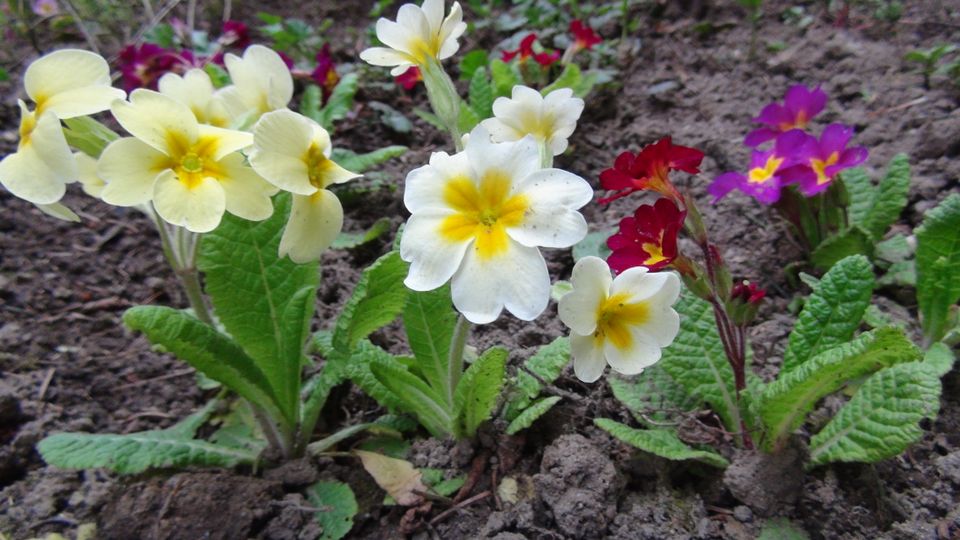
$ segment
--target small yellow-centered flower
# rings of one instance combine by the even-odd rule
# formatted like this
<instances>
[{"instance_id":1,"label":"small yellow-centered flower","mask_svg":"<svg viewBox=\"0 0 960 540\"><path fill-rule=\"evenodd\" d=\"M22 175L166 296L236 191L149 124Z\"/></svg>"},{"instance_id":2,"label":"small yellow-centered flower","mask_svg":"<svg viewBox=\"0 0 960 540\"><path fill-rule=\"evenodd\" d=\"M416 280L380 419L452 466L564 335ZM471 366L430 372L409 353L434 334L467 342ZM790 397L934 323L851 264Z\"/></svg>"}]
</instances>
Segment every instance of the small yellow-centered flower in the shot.
<instances>
[{"instance_id":1,"label":"small yellow-centered flower","mask_svg":"<svg viewBox=\"0 0 960 540\"><path fill-rule=\"evenodd\" d=\"M292 76L287 66L277 52L260 45L252 45L245 50L242 57L227 53L224 62L233 84L217 92L218 98L222 100L231 119L235 123L253 124L263 113L286 108L293 96L294 88Z\"/></svg>"},{"instance_id":2,"label":"small yellow-centered flower","mask_svg":"<svg viewBox=\"0 0 960 540\"><path fill-rule=\"evenodd\" d=\"M552 91L545 98L537 90L521 85L513 86L511 98L499 97L493 103L494 118L486 119L481 123L490 133L495 142L515 141L529 135L546 145L552 154L556 156L564 152L568 145L568 139L576 129L577 122L584 108L584 101L573 96L573 91L567 87Z\"/></svg>"},{"instance_id":3,"label":"small yellow-centered flower","mask_svg":"<svg viewBox=\"0 0 960 540\"><path fill-rule=\"evenodd\" d=\"M414 4L404 4L399 9L396 22L381 17L376 24L377 38L388 47L372 47L361 52L360 58L373 65L380 66L393 67L391 74L395 76L402 74L411 66L425 67L433 60L443 60L455 54L459 47L458 39L466 29L466 24L462 20L462 10L458 2L453 3L450 13L444 18L444 0L425 0L420 8Z\"/></svg>"},{"instance_id":4,"label":"small yellow-centered flower","mask_svg":"<svg viewBox=\"0 0 960 540\"><path fill-rule=\"evenodd\" d=\"M158 87L160 92L188 106L200 123L221 127L229 127L230 118L222 96L217 94L209 75L201 69L195 68L189 70L182 76L172 72L164 75L159 79Z\"/></svg>"}]
</instances>

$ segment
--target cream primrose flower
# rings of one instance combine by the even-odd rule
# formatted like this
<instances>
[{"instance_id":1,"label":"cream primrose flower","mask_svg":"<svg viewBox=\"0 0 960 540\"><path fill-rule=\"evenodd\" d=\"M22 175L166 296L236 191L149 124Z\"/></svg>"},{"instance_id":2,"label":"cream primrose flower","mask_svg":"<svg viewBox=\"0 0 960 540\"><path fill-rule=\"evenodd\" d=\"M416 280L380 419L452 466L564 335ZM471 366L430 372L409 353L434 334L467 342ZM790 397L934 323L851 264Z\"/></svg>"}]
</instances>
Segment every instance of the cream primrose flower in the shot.
<instances>
[{"instance_id":1,"label":"cream primrose flower","mask_svg":"<svg viewBox=\"0 0 960 540\"><path fill-rule=\"evenodd\" d=\"M294 90L293 80L289 69L277 52L260 45L252 45L245 50L242 57L229 53L225 55L224 62L233 84L218 91L215 96L222 100L228 114L234 123L250 125L263 114L272 111L286 108L292 98Z\"/></svg>"},{"instance_id":2,"label":"cream primrose flower","mask_svg":"<svg viewBox=\"0 0 960 540\"><path fill-rule=\"evenodd\" d=\"M515 85L512 90L512 98L500 97L493 102L494 117L480 122L490 133L494 141L501 142L516 141L529 134L547 146L554 156L562 154L568 146L568 139L575 130L579 118L584 108L584 101L573 96L573 91L567 87L552 91L545 98L537 90L521 85Z\"/></svg>"},{"instance_id":3,"label":"cream primrose flower","mask_svg":"<svg viewBox=\"0 0 960 540\"><path fill-rule=\"evenodd\" d=\"M433 59L443 60L455 54L459 47L458 38L465 32L467 25L462 20L462 10L458 2L454 2L447 17L443 19L444 7L444 0L424 0L421 7L411 4L404 4L399 9L396 22L381 17L376 24L376 33L379 40L388 47L372 47L361 52L360 58L375 66L393 67L391 74L395 76L402 74L413 65L424 69Z\"/></svg>"},{"instance_id":4,"label":"cream primrose flower","mask_svg":"<svg viewBox=\"0 0 960 540\"><path fill-rule=\"evenodd\" d=\"M19 129L20 141L17 151L0 161L0 181L13 195L37 205L44 212L62 219L77 220L76 216L59 202L66 190L66 184L77 181L77 165L63 133L60 120L93 114L108 109L113 101L126 97L122 90L112 88L108 65L102 57L91 52L73 49L64 49L49 54L33 62L27 69L24 76L24 85L27 94L36 105L32 112L22 100L18 102L22 114Z\"/></svg>"},{"instance_id":5,"label":"cream primrose flower","mask_svg":"<svg viewBox=\"0 0 960 540\"><path fill-rule=\"evenodd\" d=\"M116 100L111 109L116 119L133 136L115 140L103 150L96 173L107 183L101 195L104 201L119 206L134 206L151 201L159 216L169 223L200 233L212 230L218 225L225 210L247 220L264 220L272 214L271 197L277 190L246 165L240 150L251 145L253 136L247 133L200 124L187 106L169 97L153 91L141 89L130 94L130 102Z\"/></svg>"},{"instance_id":6,"label":"cream primrose flower","mask_svg":"<svg viewBox=\"0 0 960 540\"><path fill-rule=\"evenodd\" d=\"M593 190L583 178L559 169L541 169L537 143L530 137L510 143L493 143L485 129L478 125L467 140L465 150L451 156L444 152L433 153L428 164L410 172L406 179L404 203L412 215L406 224L400 247L401 258L411 263L405 285L419 291L433 290L450 279L454 306L471 322L481 324L495 321L504 307L521 320L533 320L547 307L550 291L550 281L545 262L537 247L567 248L583 239L587 231L586 220L577 210L593 198Z\"/></svg>"},{"instance_id":7,"label":"cream primrose flower","mask_svg":"<svg viewBox=\"0 0 960 540\"><path fill-rule=\"evenodd\" d=\"M608 363L614 371L627 375L638 374L661 359L661 349L670 345L679 331L679 316L671 307L677 300L680 290L680 279L672 272L650 272L644 267L629 268L612 280L610 269L604 260L591 256L580 259L573 269L571 281L573 290L562 297L559 303L559 317L571 330L570 339L575 375L584 382L593 382L600 378Z\"/></svg>"},{"instance_id":8,"label":"cream primrose flower","mask_svg":"<svg viewBox=\"0 0 960 540\"><path fill-rule=\"evenodd\" d=\"M280 257L288 255L295 263L302 263L318 260L323 252L330 246L341 230L343 222L343 210L340 202L334 193L327 189L332 184L342 183L359 176L341 167L330 159L331 143L328 132L313 120L288 110L281 110L264 114L253 128L254 146L249 159L254 170L272 184L293 194L292 210L279 245Z\"/></svg>"},{"instance_id":9,"label":"cream primrose flower","mask_svg":"<svg viewBox=\"0 0 960 540\"><path fill-rule=\"evenodd\" d=\"M199 122L219 127L228 127L230 123L230 117L223 101L223 96L215 93L215 89L209 75L202 69L195 68L189 70L182 76L172 72L164 75L159 79L158 88L160 93L175 99L189 107Z\"/></svg>"}]
</instances>

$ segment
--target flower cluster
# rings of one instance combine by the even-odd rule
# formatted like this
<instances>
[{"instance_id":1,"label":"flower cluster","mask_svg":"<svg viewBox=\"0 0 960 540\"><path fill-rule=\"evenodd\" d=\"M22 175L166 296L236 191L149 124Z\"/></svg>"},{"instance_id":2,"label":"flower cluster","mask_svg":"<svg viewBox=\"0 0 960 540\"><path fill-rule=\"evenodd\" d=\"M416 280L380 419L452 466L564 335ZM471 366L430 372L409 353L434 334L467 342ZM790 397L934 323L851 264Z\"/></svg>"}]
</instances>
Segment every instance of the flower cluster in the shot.
<instances>
[{"instance_id":1,"label":"flower cluster","mask_svg":"<svg viewBox=\"0 0 960 540\"><path fill-rule=\"evenodd\" d=\"M809 122L824 109L828 96L818 87L812 90L802 85L789 88L782 105L778 103L768 104L753 121L763 126L750 132L743 143L754 148L747 172L727 172L717 177L708 189L717 201L735 189L754 197L763 204L775 204L781 199L781 189L795 184L805 196L810 197L827 190L840 171L858 165L867 159L867 150L863 147L847 147L855 131L852 127L841 124L829 124L817 138L806 131ZM760 146L773 140L772 148L760 150Z\"/></svg>"}]
</instances>

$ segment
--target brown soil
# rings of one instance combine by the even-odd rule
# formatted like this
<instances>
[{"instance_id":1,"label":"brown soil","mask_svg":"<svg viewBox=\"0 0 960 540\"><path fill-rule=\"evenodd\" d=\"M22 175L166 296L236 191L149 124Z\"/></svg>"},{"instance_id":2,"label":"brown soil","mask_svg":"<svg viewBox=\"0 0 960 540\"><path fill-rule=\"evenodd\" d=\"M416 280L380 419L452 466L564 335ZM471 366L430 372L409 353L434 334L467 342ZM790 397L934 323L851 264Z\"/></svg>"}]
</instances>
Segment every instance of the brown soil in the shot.
<instances>
[{"instance_id":1,"label":"brown soil","mask_svg":"<svg viewBox=\"0 0 960 540\"><path fill-rule=\"evenodd\" d=\"M322 460L264 473L217 471L159 472L138 477L121 477L101 471L61 471L45 465L33 449L37 441L54 431L129 432L168 426L198 408L210 395L197 387L192 371L172 357L152 352L146 340L123 329L118 320L126 307L139 304L186 305L175 277L166 266L149 222L135 212L113 208L72 192L67 200L83 216L83 224L59 223L0 190L0 475L0 531L19 539L55 532L73 533L80 524L96 522L102 538L318 538L322 532L304 510L303 486L319 477L350 481L362 506L351 537L395 538L403 511L380 505L380 492L350 460ZM698 197L713 234L737 275L760 282L772 295L752 333L758 373L772 377L793 318L786 306L795 294L782 269L803 256L767 212L746 197L732 196L715 206L708 205L703 187L715 174L745 163L748 151L739 143L751 116L794 82L821 83L832 98L819 123L844 122L857 126L857 141L872 150L868 165L880 169L896 152L910 153L914 173L910 202L901 226L916 226L924 211L960 188L960 120L956 93L942 81L925 91L921 77L900 60L909 49L960 40L959 11L931 1L909 6L898 25L886 25L854 11L850 28L834 27L822 16L820 3L805 5L817 20L805 30L778 22L787 2L767 6L760 43L780 41L787 47L752 64L745 59L749 37L744 14L730 3L712 7L688 2L670 4L656 19L644 8L639 51L621 56L617 83L592 95L570 149L557 163L593 182L623 148L633 150L664 135L707 152L703 176L680 181ZM755 538L768 516L784 516L803 526L813 538L960 538L960 379L956 371L946 376L940 418L924 426L924 439L902 456L878 464L829 466L805 474L790 463L770 464L746 454L726 473L686 463L669 462L633 451L591 425L596 416L627 420L604 382L586 386L566 372L556 386L579 397L565 400L518 441L512 474L521 486L519 502L497 509L489 498L465 508L430 531L441 538ZM337 129L335 144L362 152L387 144L408 144L416 149L383 169L387 187L348 207L346 230L362 230L383 215L399 225L406 215L401 202L403 175L444 144L444 136L417 120L413 133L401 135L385 129L364 102L379 100L409 111L410 94L386 85L369 85L360 93L357 113ZM330 31L339 61L354 61L365 33L367 1L348 9L326 3L304 15L296 2L273 1L269 7L236 6L235 16L249 20L257 10L336 20ZM324 256L318 327L329 323L356 283L360 269L390 247L387 241L349 252L333 251ZM516 364L563 332L553 307L532 325L507 316L474 332L473 345L507 345ZM476 449L428 439L415 442L409 458L418 465L467 471ZM344 388L323 418L332 427L348 416L370 415L377 405L357 391ZM638 202L636 198L583 210L594 229L610 228ZM16 135L15 85L3 85L1 150L12 151ZM547 254L553 278L567 278L573 262L568 251ZM464 50L500 39L488 29L467 39ZM707 19L723 30L701 37L693 25ZM393 348L397 328L387 327L374 340ZM494 428L479 443L489 448L500 442ZM884 291L885 295L910 301L909 291ZM619 27L602 28L605 38L619 36ZM484 476L475 491L490 489L490 478ZM425 102L421 89L411 100Z\"/></svg>"}]
</instances>

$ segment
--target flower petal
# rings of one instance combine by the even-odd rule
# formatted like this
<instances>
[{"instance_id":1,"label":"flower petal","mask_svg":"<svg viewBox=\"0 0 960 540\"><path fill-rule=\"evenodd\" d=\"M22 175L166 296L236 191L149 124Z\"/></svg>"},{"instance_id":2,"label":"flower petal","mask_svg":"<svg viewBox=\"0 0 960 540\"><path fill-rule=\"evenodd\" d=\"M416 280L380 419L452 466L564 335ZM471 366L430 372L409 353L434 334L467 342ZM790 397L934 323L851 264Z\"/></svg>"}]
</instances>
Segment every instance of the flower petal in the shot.
<instances>
[{"instance_id":1,"label":"flower petal","mask_svg":"<svg viewBox=\"0 0 960 540\"><path fill-rule=\"evenodd\" d=\"M406 223L400 245L401 258L411 263L408 275L404 282L408 288L419 291L433 290L447 282L460 267L471 241L453 242L442 237L439 232L444 219L451 214L443 212L428 211L415 214Z\"/></svg>"},{"instance_id":2,"label":"flower petal","mask_svg":"<svg viewBox=\"0 0 960 540\"><path fill-rule=\"evenodd\" d=\"M656 310L652 312L649 320L638 329L651 338L649 341L655 342L659 347L664 348L672 344L679 331L680 323L680 319L678 314L674 309L669 308Z\"/></svg>"},{"instance_id":3,"label":"flower petal","mask_svg":"<svg viewBox=\"0 0 960 540\"><path fill-rule=\"evenodd\" d=\"M252 134L247 132L221 128L209 125L199 125L198 130L199 137L205 139L213 139L216 141L212 158L215 160L219 160L228 155L244 149L252 145L254 138Z\"/></svg>"},{"instance_id":4,"label":"flower petal","mask_svg":"<svg viewBox=\"0 0 960 540\"><path fill-rule=\"evenodd\" d=\"M571 351L574 362L574 371L577 378L584 382L591 383L596 381L602 376L607 365L607 361L604 356L604 352L602 347L597 347L594 339L592 335L585 336L571 333L570 338Z\"/></svg>"},{"instance_id":5,"label":"flower petal","mask_svg":"<svg viewBox=\"0 0 960 540\"><path fill-rule=\"evenodd\" d=\"M590 335L596 330L598 309L601 304L608 296L612 280L609 268L603 260L592 256L581 258L574 267L571 279L573 290L562 297L559 302L558 311L561 321L570 328L573 332L584 335Z\"/></svg>"},{"instance_id":6,"label":"flower petal","mask_svg":"<svg viewBox=\"0 0 960 540\"><path fill-rule=\"evenodd\" d=\"M524 245L560 248L570 247L584 238L587 233L587 225L584 217L577 210L589 202L593 197L593 190L585 180L576 175L560 169L542 169L519 181L515 191L526 195L529 205L521 223L517 226L507 229L510 236Z\"/></svg>"},{"instance_id":7,"label":"flower petal","mask_svg":"<svg viewBox=\"0 0 960 540\"><path fill-rule=\"evenodd\" d=\"M248 109L256 109L259 114L286 107L292 98L294 89L292 76L283 59L274 51L261 45L252 45L245 50L242 58L231 54L226 55L224 61L233 82Z\"/></svg>"},{"instance_id":8,"label":"flower petal","mask_svg":"<svg viewBox=\"0 0 960 540\"><path fill-rule=\"evenodd\" d=\"M276 188L262 178L250 167L245 164L243 156L238 152L227 156L218 162L225 171L225 177L219 180L225 194L226 210L232 214L251 221L258 221L266 219L272 215L273 209L270 197L277 192Z\"/></svg>"},{"instance_id":9,"label":"flower petal","mask_svg":"<svg viewBox=\"0 0 960 540\"><path fill-rule=\"evenodd\" d=\"M635 267L626 270L618 275L613 281L610 291L611 296L623 293L629 294L631 303L650 300L660 293L662 289L668 288L667 293L679 294L679 282L674 274L667 272L651 272L645 267ZM663 298L669 298L668 294Z\"/></svg>"},{"instance_id":10,"label":"flower petal","mask_svg":"<svg viewBox=\"0 0 960 540\"><path fill-rule=\"evenodd\" d=\"M547 308L550 292L550 281L545 262L538 250L510 240L507 251L496 257L482 259L475 246L467 250L462 264L452 279L452 296L455 307L469 320L477 324L485 324L495 320L504 307L520 320L533 320Z\"/></svg>"},{"instance_id":11,"label":"flower petal","mask_svg":"<svg viewBox=\"0 0 960 540\"><path fill-rule=\"evenodd\" d=\"M0 183L10 191L13 195L37 205L55 203L62 198L66 190L66 186L62 178L49 168L31 146L6 156L0 163Z\"/></svg>"},{"instance_id":12,"label":"flower petal","mask_svg":"<svg viewBox=\"0 0 960 540\"><path fill-rule=\"evenodd\" d=\"M42 103L42 107L38 107L38 112L53 112L59 119L67 119L94 114L109 109L112 103L117 100L123 100L126 96L125 91L107 86L98 85L96 86L87 86L65 91L54 95Z\"/></svg>"},{"instance_id":13,"label":"flower petal","mask_svg":"<svg viewBox=\"0 0 960 540\"><path fill-rule=\"evenodd\" d=\"M658 362L662 355L661 349L647 334L635 327L628 327L631 337L630 346L621 349L613 344L611 340L604 340L603 354L613 370L624 375L635 375L640 373L646 368Z\"/></svg>"},{"instance_id":14,"label":"flower petal","mask_svg":"<svg viewBox=\"0 0 960 540\"><path fill-rule=\"evenodd\" d=\"M131 93L129 102L115 101L111 108L113 115L130 134L163 153L173 156L177 149L171 145L185 146L194 143L198 139L199 127L196 118L187 106L172 98L151 90L139 89Z\"/></svg>"},{"instance_id":15,"label":"flower petal","mask_svg":"<svg viewBox=\"0 0 960 540\"><path fill-rule=\"evenodd\" d=\"M401 73L413 65L409 56L390 48L380 47L372 47L366 49L360 53L360 58L371 65L389 67L395 66L402 67Z\"/></svg>"},{"instance_id":16,"label":"flower petal","mask_svg":"<svg viewBox=\"0 0 960 540\"><path fill-rule=\"evenodd\" d=\"M342 228L343 220L343 211L340 201L331 191L323 189L310 196L294 195L290 217L284 231L279 248L279 256L289 256L292 261L300 264L318 260L322 254L334 241Z\"/></svg>"},{"instance_id":17,"label":"flower petal","mask_svg":"<svg viewBox=\"0 0 960 540\"><path fill-rule=\"evenodd\" d=\"M500 174L505 174L510 178L517 180L525 179L536 171L540 169L540 159L538 145L532 137L527 137L515 142L494 143L490 139L489 133L482 126L478 126L472 130L467 141L465 151L474 173L473 178L482 179L489 173Z\"/></svg>"},{"instance_id":18,"label":"flower petal","mask_svg":"<svg viewBox=\"0 0 960 540\"><path fill-rule=\"evenodd\" d=\"M158 215L169 223L183 227L192 232L203 233L211 231L219 225L226 207L226 198L223 188L218 181L212 178L205 178L196 185L189 187L180 181L171 169L158 175L154 188L153 202Z\"/></svg>"},{"instance_id":19,"label":"flower petal","mask_svg":"<svg viewBox=\"0 0 960 540\"><path fill-rule=\"evenodd\" d=\"M76 161L78 172L78 180L80 181L83 191L90 196L99 199L106 185L104 181L97 173L98 161L92 157L82 152L75 152L74 157Z\"/></svg>"},{"instance_id":20,"label":"flower petal","mask_svg":"<svg viewBox=\"0 0 960 540\"><path fill-rule=\"evenodd\" d=\"M75 91L93 86L102 88L106 97L99 100L95 105L103 107L81 114L90 114L106 109L117 94L122 99L123 91L108 92L111 82L108 64L102 57L92 52L76 49L62 49L49 54L33 62L27 69L24 75L24 85L27 93L40 109L51 110L48 101L63 93ZM59 103L59 107L65 107L66 103Z\"/></svg>"},{"instance_id":21,"label":"flower petal","mask_svg":"<svg viewBox=\"0 0 960 540\"><path fill-rule=\"evenodd\" d=\"M135 137L127 137L116 140L105 148L98 163L96 174L107 183L101 195L105 202L119 206L131 206L148 202L153 197L154 187L159 174L170 169L170 161L168 157Z\"/></svg>"},{"instance_id":22,"label":"flower petal","mask_svg":"<svg viewBox=\"0 0 960 540\"><path fill-rule=\"evenodd\" d=\"M61 203L57 202L57 203L35 205L43 213L55 218L70 222L80 222L80 217L70 209Z\"/></svg>"},{"instance_id":23,"label":"flower petal","mask_svg":"<svg viewBox=\"0 0 960 540\"><path fill-rule=\"evenodd\" d=\"M449 181L466 177L472 179L472 171L466 154L462 152L452 156L444 152L436 152L431 155L429 164L418 168L408 173L404 185L404 204L410 213L416 213L430 210L443 211L449 210L449 205L444 198L444 187Z\"/></svg>"}]
</instances>

